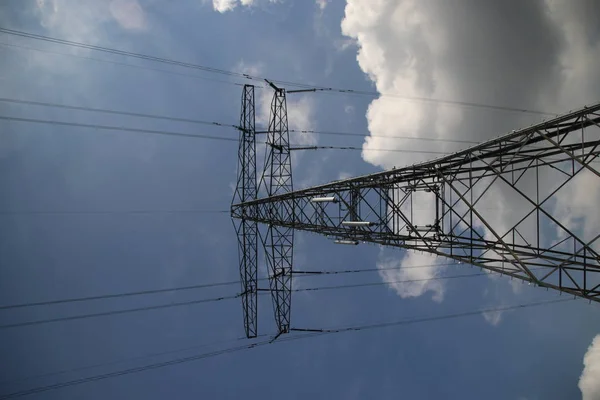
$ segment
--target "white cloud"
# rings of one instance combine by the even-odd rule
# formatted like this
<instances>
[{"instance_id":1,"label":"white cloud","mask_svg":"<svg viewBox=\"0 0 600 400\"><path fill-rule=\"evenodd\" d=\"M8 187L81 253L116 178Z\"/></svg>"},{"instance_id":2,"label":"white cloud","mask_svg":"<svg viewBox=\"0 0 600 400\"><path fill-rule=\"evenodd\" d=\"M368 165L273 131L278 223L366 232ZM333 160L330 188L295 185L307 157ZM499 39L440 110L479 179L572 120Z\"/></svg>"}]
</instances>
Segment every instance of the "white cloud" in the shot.
<instances>
[{"instance_id":1,"label":"white cloud","mask_svg":"<svg viewBox=\"0 0 600 400\"><path fill-rule=\"evenodd\" d=\"M436 262L436 258L428 254L415 253L411 252L406 254L403 258L393 258L380 255L380 260L377 264L380 277L402 298L418 297L428 292L432 292L432 299L437 302L442 302L444 294L444 288L440 281L434 281L430 279L437 277L442 268L433 268ZM430 266L431 264L432 268L421 268L421 266ZM414 281L412 282L398 282L400 281ZM400 269L389 269L401 267Z\"/></svg>"},{"instance_id":2,"label":"white cloud","mask_svg":"<svg viewBox=\"0 0 600 400\"><path fill-rule=\"evenodd\" d=\"M583 360L584 368L579 380L579 384L578 385L582 393L582 400L596 400L600 399L600 335L597 335L593 340L586 353Z\"/></svg>"},{"instance_id":3,"label":"white cloud","mask_svg":"<svg viewBox=\"0 0 600 400\"><path fill-rule=\"evenodd\" d=\"M111 14L119 23L123 28L131 30L141 30L145 29L147 24L144 12L139 3L135 0L114 0L110 2L109 9Z\"/></svg>"},{"instance_id":4,"label":"white cloud","mask_svg":"<svg viewBox=\"0 0 600 400\"><path fill-rule=\"evenodd\" d=\"M272 4L281 2L283 0L212 0L213 9L218 12L223 13L234 10L237 6L248 7L253 7L264 4Z\"/></svg>"},{"instance_id":5,"label":"white cloud","mask_svg":"<svg viewBox=\"0 0 600 400\"><path fill-rule=\"evenodd\" d=\"M102 26L105 22L116 21L124 30L137 31L148 29L147 17L144 10L137 0L85 1L72 2L65 0L37 0L35 11L39 18L41 25L62 38L89 43L100 43L104 37Z\"/></svg>"},{"instance_id":6,"label":"white cloud","mask_svg":"<svg viewBox=\"0 0 600 400\"><path fill-rule=\"evenodd\" d=\"M341 26L343 34L356 43L358 64L380 93L393 93L408 97L435 98L522 108L566 111L596 100L600 89L600 34L596 28L592 2L581 1L574 4L553 0L547 0L547 4L536 2L507 3L474 3L464 0L449 2L434 0L348 0ZM474 108L463 108L448 104L411 101L389 96L383 96L371 101L366 116L371 136L364 141L362 156L365 161L383 168L408 165L436 157L428 154L380 152L376 148L451 152L459 149L456 144L389 139L385 136L428 137L482 141L539 121L537 116L498 112ZM502 235L519 215L517 196L507 186L496 185L477 206L489 209L484 216L495 231ZM586 224L594 230L598 222L594 217L585 222L576 214L564 212L563 218L573 223ZM584 206L599 202L599 192L585 200ZM491 230L479 223L487 238L492 238ZM489 316L491 322L501 320ZM501 22L510 19L510 25Z\"/></svg>"},{"instance_id":7,"label":"white cloud","mask_svg":"<svg viewBox=\"0 0 600 400\"><path fill-rule=\"evenodd\" d=\"M214 10L218 12L222 13L233 10L238 4L238 0L214 0L212 1Z\"/></svg>"},{"instance_id":8,"label":"white cloud","mask_svg":"<svg viewBox=\"0 0 600 400\"><path fill-rule=\"evenodd\" d=\"M325 9L328 3L328 0L315 0L317 6L321 12Z\"/></svg>"}]
</instances>

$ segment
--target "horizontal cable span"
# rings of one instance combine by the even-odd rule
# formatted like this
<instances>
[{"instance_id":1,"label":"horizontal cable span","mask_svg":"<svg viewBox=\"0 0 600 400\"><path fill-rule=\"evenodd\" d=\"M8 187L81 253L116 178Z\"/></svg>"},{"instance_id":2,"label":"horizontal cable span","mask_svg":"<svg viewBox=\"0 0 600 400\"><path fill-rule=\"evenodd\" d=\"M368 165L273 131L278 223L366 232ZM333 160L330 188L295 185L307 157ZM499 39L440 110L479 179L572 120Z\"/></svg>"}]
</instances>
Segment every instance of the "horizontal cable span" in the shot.
<instances>
[{"instance_id":1,"label":"horizontal cable span","mask_svg":"<svg viewBox=\"0 0 600 400\"><path fill-rule=\"evenodd\" d=\"M144 295L183 291L224 286L239 285L239 280L233 281L218 282L169 288L155 289L127 292L123 293L109 294L81 297L69 298L7 305L0 305L0 310L53 305L106 299L130 297ZM446 264L431 264L400 267L391 267L334 271L304 271L292 272L300 277L310 274L319 274L323 275L332 274L349 274L390 270L411 269L433 268L460 265L456 263L448 263ZM260 278L259 281L267 281L269 278Z\"/></svg>"},{"instance_id":2,"label":"horizontal cable span","mask_svg":"<svg viewBox=\"0 0 600 400\"><path fill-rule=\"evenodd\" d=\"M0 102L58 108L83 111L136 117L197 124L214 126L228 128L240 129L238 125L219 122L177 117L165 116L143 113L114 110L108 109L77 106L45 102L0 97ZM396 139L456 143L467 144L478 144L478 141L438 138L430 137L397 136L377 135L371 134L333 131L303 130L289 129L289 133L313 134L358 137L374 137L388 139ZM262 130L258 129L255 133L260 134L267 133L267 130Z\"/></svg>"},{"instance_id":3,"label":"horizontal cable span","mask_svg":"<svg viewBox=\"0 0 600 400\"><path fill-rule=\"evenodd\" d=\"M96 124L88 124L60 121L45 120L39 119L4 116L0 116L0 120L5 120L19 122L46 124L62 126L87 128L91 129L113 131L121 131L181 137L214 140L233 142L238 142L238 138L231 138L220 136L215 136L199 134L191 134L168 131L121 127ZM450 154L433 151L423 151L403 149L368 149L372 151L393 152L399 152L441 154ZM353 150L363 151L363 149L358 147L336 146L319 146L319 148L326 149ZM256 142L259 144L266 144L266 142Z\"/></svg>"},{"instance_id":4,"label":"horizontal cable span","mask_svg":"<svg viewBox=\"0 0 600 400\"><path fill-rule=\"evenodd\" d=\"M0 27L0 32L11 35L58 44L98 51L116 55L124 56L181 67L199 70L205 72L263 82L266 80L265 77L255 76L249 74L238 72L197 64L160 57L78 42L10 29ZM296 87L303 88L302 92L306 92L311 91L316 92L335 93L355 95L360 95L372 97L391 97L406 100L440 104L445 104L464 107L489 109L498 111L513 112L550 116L555 116L558 114L523 108L509 107L472 102L441 99L402 95L393 93L381 93L374 91L318 86L302 83L290 81L271 79L274 83Z\"/></svg>"},{"instance_id":5,"label":"horizontal cable span","mask_svg":"<svg viewBox=\"0 0 600 400\"><path fill-rule=\"evenodd\" d=\"M9 399L86 383L127 375L170 366L242 351L273 344L294 341L326 335L348 332L354 332L387 328L417 324L421 323L462 318L496 312L519 310L565 302L574 300L565 298L533 302L501 307L497 307L433 316L412 318L373 324L369 324L322 329L310 329L294 328L290 330L304 333L281 337L275 341L271 339L258 341L245 345L236 346L214 351L141 366L87 377L19 391L3 395L0 399Z\"/></svg>"}]
</instances>

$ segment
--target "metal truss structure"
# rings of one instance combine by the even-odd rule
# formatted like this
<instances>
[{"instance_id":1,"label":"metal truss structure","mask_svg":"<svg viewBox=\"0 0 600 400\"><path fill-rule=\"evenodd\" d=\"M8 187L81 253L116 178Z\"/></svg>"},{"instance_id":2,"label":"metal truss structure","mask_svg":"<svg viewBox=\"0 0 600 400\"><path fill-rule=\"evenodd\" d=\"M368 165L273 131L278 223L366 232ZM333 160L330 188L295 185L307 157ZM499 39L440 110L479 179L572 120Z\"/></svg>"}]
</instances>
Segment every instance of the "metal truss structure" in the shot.
<instances>
[{"instance_id":1,"label":"metal truss structure","mask_svg":"<svg viewBox=\"0 0 600 400\"><path fill-rule=\"evenodd\" d=\"M260 290L257 286L258 262L258 238L260 237L269 271L269 283L278 334L289 333L290 324L293 248L294 232L293 228L268 223L266 232L261 233L258 228L256 218L257 207L245 207L248 202L256 200L259 189L264 189L268 197L287 193L293 190L286 97L286 91L269 82L274 91L268 130L260 133L267 133L267 149L263 173L257 186L256 167L256 138L255 119L254 86L245 84L242 100L242 111L240 123L240 141L238 155L238 180L231 208L231 213L238 238L240 258L240 271L242 286L242 299L246 337L252 338L257 336L257 295ZM280 208L276 203L265 211L272 220L291 219L294 211L282 203Z\"/></svg>"},{"instance_id":2,"label":"metal truss structure","mask_svg":"<svg viewBox=\"0 0 600 400\"><path fill-rule=\"evenodd\" d=\"M368 242L441 256L525 281L538 286L553 289L600 303L600 263L598 226L585 229L557 212L559 206L570 203L574 186L589 183L598 185L600 177L597 167L600 150L600 103L500 137L447 156L410 166L332 182L327 184L294 191L292 187L287 121L285 116L285 91L275 88L270 125L265 175L270 183L266 196L234 204L231 216L267 225L269 233L264 241L271 272L271 287L279 333L288 332L292 266L293 231L297 229L333 237L338 244L356 244ZM510 208L503 214L487 207L500 199Z\"/></svg>"},{"instance_id":3,"label":"metal truss structure","mask_svg":"<svg viewBox=\"0 0 600 400\"><path fill-rule=\"evenodd\" d=\"M258 256L258 223L254 221L256 209L251 207L236 207L235 204L243 203L257 199L256 162L255 124L255 104L254 85L245 85L243 89L239 132L238 169L237 183L232 204L232 212L237 218L233 219L238 239L240 261L241 293L245 334L249 338L257 337Z\"/></svg>"},{"instance_id":4,"label":"metal truss structure","mask_svg":"<svg viewBox=\"0 0 600 400\"><path fill-rule=\"evenodd\" d=\"M267 232L262 239L269 271L269 282L278 334L287 333L290 327L291 295L294 228L282 225L267 223ZM279 88L269 83L274 90L274 94L271 105L269 127L267 133L267 149L263 174L261 178L261 185L264 184L268 197L275 196L291 192L293 188L286 97L285 89ZM286 220L293 218L294 210L284 203L273 203L264 210L271 221Z\"/></svg>"}]
</instances>

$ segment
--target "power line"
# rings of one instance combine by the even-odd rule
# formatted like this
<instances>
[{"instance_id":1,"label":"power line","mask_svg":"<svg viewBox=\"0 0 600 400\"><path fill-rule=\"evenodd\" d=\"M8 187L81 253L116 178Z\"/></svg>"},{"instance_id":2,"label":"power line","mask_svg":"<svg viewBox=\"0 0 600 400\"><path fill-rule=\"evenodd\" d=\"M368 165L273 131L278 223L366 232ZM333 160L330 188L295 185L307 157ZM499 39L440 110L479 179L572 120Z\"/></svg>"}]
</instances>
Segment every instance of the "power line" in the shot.
<instances>
[{"instance_id":1,"label":"power line","mask_svg":"<svg viewBox=\"0 0 600 400\"><path fill-rule=\"evenodd\" d=\"M328 334L348 332L353 332L377 329L427 322L445 320L496 312L501 312L527 308L564 302L573 301L573 298L558 299L534 302L510 306L491 308L481 310L450 314L439 316L425 317L421 317L390 322L338 328L320 329L309 329L293 328L290 330L301 332L310 332Z\"/></svg>"},{"instance_id":2,"label":"power line","mask_svg":"<svg viewBox=\"0 0 600 400\"><path fill-rule=\"evenodd\" d=\"M242 295L238 294L233 296L224 296L216 298L205 299L159 305L129 309L104 312L54 318L17 323L0 325L0 329L7 329L52 323L117 315L136 312L191 305L203 303L214 302L239 298ZM304 288L292 289L291 292L320 291L381 286L386 286L392 284L413 283L456 279L489 276L488 272L480 273L428 278L375 282L368 283L350 284ZM265 289L260 292L265 295L271 289ZM264 281L268 278L263 278L259 281ZM35 305L43 305L39 303Z\"/></svg>"},{"instance_id":3,"label":"power line","mask_svg":"<svg viewBox=\"0 0 600 400\"><path fill-rule=\"evenodd\" d=\"M24 118L5 116L0 116L1 120L32 123L56 125L60 126L77 127L95 129L101 130L120 131L143 133L161 135L192 138L216 140L232 142L238 142L238 138L230 138L219 136L215 136L199 134L190 134L177 132L145 129L111 126L95 124L87 124L59 121L45 120L28 118Z\"/></svg>"},{"instance_id":4,"label":"power line","mask_svg":"<svg viewBox=\"0 0 600 400\"><path fill-rule=\"evenodd\" d=\"M25 118L5 116L0 116L0 120L55 125L62 126L86 128L99 130L131 132L170 136L223 141L238 143L238 139L219 136L215 136L200 134L190 134L178 132L123 127L93 124L88 124L60 121L45 120L29 118ZM364 151L363 147L347 146L332 146L328 145L316 146L306 146L293 144L291 150L316 150L320 149L339 150ZM409 153L445 155L450 154L447 152L405 149L372 148L367 150L371 151L386 152ZM256 144L269 144L266 142L257 140ZM220 126L220 123L214 122L213 125Z\"/></svg>"},{"instance_id":5,"label":"power line","mask_svg":"<svg viewBox=\"0 0 600 400\"><path fill-rule=\"evenodd\" d=\"M162 120L216 126L227 128L239 129L239 126L232 124L210 121L186 118L166 116L151 114L88 107L67 105L54 103L8 98L0 98L0 102L5 102L17 104L40 106L82 111L112 114ZM478 144L478 141L427 137L397 136L375 135L371 134L333 131L305 130L289 129L290 133L314 134L356 137L372 137L388 139L416 140L423 141L443 142L467 144ZM266 130L262 131L258 129L258 133L266 133Z\"/></svg>"},{"instance_id":6,"label":"power line","mask_svg":"<svg viewBox=\"0 0 600 400\"><path fill-rule=\"evenodd\" d=\"M293 331L305 332L298 335L279 338L277 341L267 340L258 341L250 344L231 347L219 350L152 364L112 372L34 388L15 392L4 395L0 399L9 399L47 391L121 376L151 370L231 353L239 352L275 343L280 343L316 337L325 335L348 332L355 332L416 324L427 322L462 318L494 312L500 312L530 308L574 300L569 298L563 298L501 307L497 307L436 316L412 318L389 322L323 329L308 329L292 328Z\"/></svg>"},{"instance_id":7,"label":"power line","mask_svg":"<svg viewBox=\"0 0 600 400\"><path fill-rule=\"evenodd\" d=\"M213 346L232 343L237 343L242 341L246 341L246 337L228 340L222 340L204 344L185 347L137 356L127 358L123 358L112 361L87 365L51 372L34 375L13 379L0 381L3 384L12 384L12 383L24 381L71 373L97 368L139 360L152 358L171 354ZM263 337L267 335L259 335Z\"/></svg>"},{"instance_id":8,"label":"power line","mask_svg":"<svg viewBox=\"0 0 600 400\"><path fill-rule=\"evenodd\" d=\"M429 154L448 155L448 152L432 151L420 150L398 149L369 148L365 149L361 147L351 146L332 146L326 145L324 146L311 146L302 148L291 149L296 150L316 150L320 149L331 150L341 150L364 151L362 150L385 152L413 153L418 154Z\"/></svg>"},{"instance_id":9,"label":"power line","mask_svg":"<svg viewBox=\"0 0 600 400\"><path fill-rule=\"evenodd\" d=\"M487 276L491 274L487 272L482 272L484 273L467 274L448 276L429 278L418 279L402 280L389 281L365 283L351 284L327 286L316 287L312 288L300 288L290 290L293 292L315 291L330 290L352 288L368 287L375 286L380 286L392 284L403 283L410 283L425 282L443 280L447 280L463 278L470 278L474 277Z\"/></svg>"},{"instance_id":10,"label":"power line","mask_svg":"<svg viewBox=\"0 0 600 400\"><path fill-rule=\"evenodd\" d=\"M306 130L300 130L290 129L289 132L292 133L304 133L326 135L344 136L365 137L370 137L388 139L416 140L422 141L445 142L451 143L470 144L479 144L480 142L476 141L455 139L451 139L428 137L417 137L409 136L389 135L391 136L383 135L378 135L367 133L368 134L359 133L332 131Z\"/></svg>"},{"instance_id":11,"label":"power line","mask_svg":"<svg viewBox=\"0 0 600 400\"><path fill-rule=\"evenodd\" d=\"M205 125L218 126L229 128L240 129L237 125L216 122L185 118L165 116L161 116L152 114L122 111L117 110L97 108L81 106L77 106L38 101L24 100L0 97L0 102L6 102L16 104L40 106L72 110L119 115L145 118L189 123Z\"/></svg>"},{"instance_id":12,"label":"power line","mask_svg":"<svg viewBox=\"0 0 600 400\"><path fill-rule=\"evenodd\" d=\"M250 80L263 82L266 79L263 77L217 68L160 57L83 43L15 30L0 27L0 32L12 35L59 44L103 52L118 55L125 56L182 67L199 70L206 72L220 74L232 77L244 78ZM548 116L556 116L558 114L528 109L490 105L481 103L429 98L424 97L410 96L388 93L380 93L376 91L370 91L351 89L317 86L301 83L282 80L271 79L272 82L285 85L302 88L306 91L337 93L375 97L392 97L406 100L453 105L457 106L489 109L493 110L533 114Z\"/></svg>"},{"instance_id":13,"label":"power line","mask_svg":"<svg viewBox=\"0 0 600 400\"><path fill-rule=\"evenodd\" d=\"M177 132L123 127L94 124L88 124L60 121L45 120L39 119L4 116L0 116L0 120L44 124L73 127L77 127L101 130L116 131L120 131L161 135L201 139L215 140L233 142L238 142L238 138L231 138L220 136L215 136L200 134L190 134ZM337 149L340 150L349 150L362 151L363 149L358 147L344 146L312 146L308 147L299 147L295 150ZM417 150L397 149L368 149L371 151L411 153L436 154L449 154L444 152ZM259 144L266 144L267 142L256 142Z\"/></svg>"},{"instance_id":14,"label":"power line","mask_svg":"<svg viewBox=\"0 0 600 400\"><path fill-rule=\"evenodd\" d=\"M222 282L218 282L169 288L143 290L121 293L59 299L35 302L13 304L11 305L0 305L0 310L4 310L40 306L44 306L71 303L118 298L131 297L143 295L173 292L234 285L239 285L239 281L226 281ZM390 270L411 269L421 269L460 265L455 263L447 263L445 264L431 264L411 266L359 269L336 271L301 271L295 272L300 278L309 275L320 275L349 274ZM259 281L267 281L269 278L260 278Z\"/></svg>"},{"instance_id":15,"label":"power line","mask_svg":"<svg viewBox=\"0 0 600 400\"><path fill-rule=\"evenodd\" d=\"M126 51L100 46L88 44L36 34L4 28L0 28L0 32L12 35L54 43L103 52L117 55L126 56L139 59L167 64L214 73L230 76L252 79L258 79L246 74L206 66L159 57Z\"/></svg>"},{"instance_id":16,"label":"power line","mask_svg":"<svg viewBox=\"0 0 600 400\"><path fill-rule=\"evenodd\" d=\"M225 286L239 284L239 281L231 281L227 282L219 282L207 284L202 284L185 286L173 288L155 289L114 294L110 294L82 297L61 299L55 300L35 302L17 304L0 306L0 310L23 308L39 306L43 306L72 303L99 300L120 298L171 292ZM183 303L174 303L170 306L195 304L195 302L185 302ZM220 297L219 300L215 299L209 299L198 301L200 302L213 301L218 301L222 299ZM146 308L128 310L127 312L140 311L146 310ZM109 315L111 314L100 313L98 316ZM54 320L45 320L49 322L54 322ZM230 298L235 298L238 296L234 296ZM0 326L1 329L5 326Z\"/></svg>"},{"instance_id":17,"label":"power line","mask_svg":"<svg viewBox=\"0 0 600 400\"><path fill-rule=\"evenodd\" d=\"M6 399L25 396L33 394L47 391L94 381L97 381L120 376L164 367L193 361L248 349L261 345L268 344L268 339L262 342L246 345L238 346L197 355L148 365L94 376L51 385L44 386L22 391L11 393L0 397L0 399Z\"/></svg>"},{"instance_id":18,"label":"power line","mask_svg":"<svg viewBox=\"0 0 600 400\"><path fill-rule=\"evenodd\" d=\"M15 48L35 51L43 53L63 56L106 63L116 65L153 71L169 74L198 79L234 85L235 86L242 86L245 84L237 82L217 79L213 77L209 77L192 74L188 74L180 72L150 67L141 65L137 65L114 61L91 57L41 49L38 48L1 42L0 45Z\"/></svg>"},{"instance_id":19,"label":"power line","mask_svg":"<svg viewBox=\"0 0 600 400\"><path fill-rule=\"evenodd\" d=\"M3 215L114 215L119 215L130 214L134 215L157 214L219 214L230 213L226 210L132 210L110 211L106 210L70 211L45 211L35 210L33 211L0 211L0 216Z\"/></svg>"},{"instance_id":20,"label":"power line","mask_svg":"<svg viewBox=\"0 0 600 400\"><path fill-rule=\"evenodd\" d=\"M436 103L457 106L479 108L489 109L499 111L522 113L540 115L545 116L556 117L560 114L536 110L503 106L499 106L487 104L471 102L420 97L418 96L409 96L390 93L380 93L376 91L368 91L348 89L325 87L317 87L310 91L318 92L341 93L353 95L364 95L374 97L391 97L406 100L429 103Z\"/></svg>"},{"instance_id":21,"label":"power line","mask_svg":"<svg viewBox=\"0 0 600 400\"><path fill-rule=\"evenodd\" d=\"M31 321L10 324L0 325L0 329L6 329L44 324L57 322L61 322L77 320L100 317L117 315L136 312L162 309L180 306L184 306L233 299L240 297L239 295L234 295L232 296L225 296L214 298L171 303L159 305L112 311L79 315Z\"/></svg>"},{"instance_id":22,"label":"power line","mask_svg":"<svg viewBox=\"0 0 600 400\"><path fill-rule=\"evenodd\" d=\"M301 270L297 271L293 271L293 274L321 275L351 274L355 273L372 272L376 272L388 270L412 269L431 268L435 268L449 266L453 266L464 265L459 263L454 262L452 263L431 264L415 265L411 266L389 267L383 267L381 268L377 267L373 268L353 269L344 270L328 271L309 270L303 271Z\"/></svg>"}]
</instances>

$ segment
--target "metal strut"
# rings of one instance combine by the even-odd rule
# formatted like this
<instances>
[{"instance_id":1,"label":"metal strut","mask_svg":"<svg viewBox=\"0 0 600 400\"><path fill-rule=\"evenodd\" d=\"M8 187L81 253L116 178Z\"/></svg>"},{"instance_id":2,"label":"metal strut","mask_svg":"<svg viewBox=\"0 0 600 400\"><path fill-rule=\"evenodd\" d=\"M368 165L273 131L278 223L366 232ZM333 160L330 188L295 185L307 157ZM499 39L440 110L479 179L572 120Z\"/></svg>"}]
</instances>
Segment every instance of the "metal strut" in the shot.
<instances>
[{"instance_id":1,"label":"metal strut","mask_svg":"<svg viewBox=\"0 0 600 400\"><path fill-rule=\"evenodd\" d=\"M262 239L269 271L269 280L275 318L279 334L289 332L290 324L293 251L294 228L269 223L265 234ZM262 180L268 197L288 193L293 190L286 98L285 90L276 86L272 83L268 82L274 91L271 107L271 113L267 137L267 150ZM285 203L274 203L265 210L268 220L277 221L292 221L294 214L293 204Z\"/></svg>"},{"instance_id":2,"label":"metal strut","mask_svg":"<svg viewBox=\"0 0 600 400\"><path fill-rule=\"evenodd\" d=\"M247 338L253 338L257 336L257 287L258 279L257 275L258 257L258 228L256 219L256 207L248 207L243 203L257 199L256 160L255 135L255 98L253 85L244 85L242 99L239 132L238 171L237 183L231 208L231 212L237 235L240 262L241 294L243 309L244 328Z\"/></svg>"},{"instance_id":3,"label":"metal strut","mask_svg":"<svg viewBox=\"0 0 600 400\"><path fill-rule=\"evenodd\" d=\"M434 254L477 266L540 286L561 291L593 301L600 301L600 260L598 227L588 227L586 232L556 214L556 204L569 198L575 178L596 183L600 176L597 168L600 151L600 104L578 110L537 125L508 134L447 156L415 165L343 180L296 191L292 189L287 122L285 118L285 91L277 88L273 99L266 170L269 184L266 196L243 203L243 207L254 208L250 220L269 225L265 244L270 265L276 317L280 331L289 330L289 316L293 230L299 229L335 237L339 243L370 242ZM502 218L485 206L500 198L507 199L513 208ZM412 204L429 205L425 223L416 220L416 214L425 215ZM430 202L415 201L415 196L429 196Z\"/></svg>"}]
</instances>

